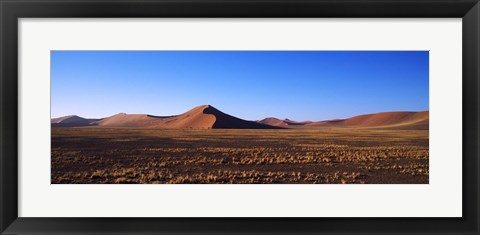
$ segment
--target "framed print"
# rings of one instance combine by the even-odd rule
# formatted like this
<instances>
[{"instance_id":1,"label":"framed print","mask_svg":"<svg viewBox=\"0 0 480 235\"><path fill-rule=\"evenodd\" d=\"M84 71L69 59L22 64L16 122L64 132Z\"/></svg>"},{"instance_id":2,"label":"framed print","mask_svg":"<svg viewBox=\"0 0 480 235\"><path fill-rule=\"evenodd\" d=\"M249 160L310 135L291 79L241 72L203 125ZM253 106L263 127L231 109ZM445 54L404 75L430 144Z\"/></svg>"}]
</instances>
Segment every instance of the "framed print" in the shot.
<instances>
[{"instance_id":1,"label":"framed print","mask_svg":"<svg viewBox=\"0 0 480 235\"><path fill-rule=\"evenodd\" d=\"M478 234L478 169L478 106L479 6L477 1L322 1L161 1L49 1L2 1L1 118L1 195L0 226L2 234L57 233L86 233L171 234L190 233L259 234L268 233L357 234L374 233L397 234Z\"/></svg>"}]
</instances>

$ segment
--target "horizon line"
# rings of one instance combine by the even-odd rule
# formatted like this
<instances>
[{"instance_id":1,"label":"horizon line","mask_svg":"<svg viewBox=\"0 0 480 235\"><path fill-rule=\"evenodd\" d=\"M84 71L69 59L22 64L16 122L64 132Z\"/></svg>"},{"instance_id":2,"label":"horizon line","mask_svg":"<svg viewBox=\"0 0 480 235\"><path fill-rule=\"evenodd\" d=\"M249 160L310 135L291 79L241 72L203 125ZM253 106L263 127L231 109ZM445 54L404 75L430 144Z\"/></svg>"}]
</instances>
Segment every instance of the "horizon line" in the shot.
<instances>
[{"instance_id":1,"label":"horizon line","mask_svg":"<svg viewBox=\"0 0 480 235\"><path fill-rule=\"evenodd\" d=\"M166 115L158 115L146 113L134 113L118 112L114 114L108 116L102 117L86 117L75 114L71 114L62 116L52 117L52 115L50 115L50 119L63 118L61 117L75 116L87 119L102 119L114 116L119 114L132 115L146 115L160 117L164 117L177 116L190 111L193 109L200 107L205 106L211 107L218 110L219 111L228 115L236 117L244 120L251 121L258 121L263 120L269 118L275 118L281 120L287 120L301 122L308 122L306 121L318 122L336 120L343 120L359 116L377 114L383 113L408 112L416 112L414 113L423 112L429 112L429 109L425 110L415 111L410 110L396 111L382 111L367 113L363 113L351 116L344 118L337 118L321 120L297 120L286 117L285 118L281 118L272 116L268 116L261 119L253 120L244 119L224 112L209 104L205 104L207 105L201 105L195 106L184 112L183 113Z\"/></svg>"}]
</instances>

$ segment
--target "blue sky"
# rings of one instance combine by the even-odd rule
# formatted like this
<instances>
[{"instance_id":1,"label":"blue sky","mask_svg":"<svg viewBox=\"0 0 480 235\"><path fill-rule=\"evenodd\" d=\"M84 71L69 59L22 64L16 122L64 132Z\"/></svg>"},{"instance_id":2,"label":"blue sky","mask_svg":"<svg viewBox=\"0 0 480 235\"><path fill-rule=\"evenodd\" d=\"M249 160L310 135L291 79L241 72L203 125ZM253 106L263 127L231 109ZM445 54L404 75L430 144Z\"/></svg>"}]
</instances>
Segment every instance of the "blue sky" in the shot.
<instances>
[{"instance_id":1,"label":"blue sky","mask_svg":"<svg viewBox=\"0 0 480 235\"><path fill-rule=\"evenodd\" d=\"M51 51L51 116L56 117L74 114L89 118L97 118L109 116L122 112L133 114L171 115L182 113L198 105L209 104L226 113L248 120L258 120L267 117L287 118L300 121L307 120L315 121L349 117L361 114L389 111L418 111L429 110L429 51Z\"/></svg>"}]
</instances>

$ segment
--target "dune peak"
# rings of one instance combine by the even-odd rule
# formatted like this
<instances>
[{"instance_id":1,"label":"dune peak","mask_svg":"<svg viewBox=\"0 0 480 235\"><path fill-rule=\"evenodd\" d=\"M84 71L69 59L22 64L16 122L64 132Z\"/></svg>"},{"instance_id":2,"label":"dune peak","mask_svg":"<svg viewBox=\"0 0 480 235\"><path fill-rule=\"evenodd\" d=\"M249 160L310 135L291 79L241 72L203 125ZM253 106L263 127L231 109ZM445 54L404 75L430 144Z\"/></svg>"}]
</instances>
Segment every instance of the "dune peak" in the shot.
<instances>
[{"instance_id":1,"label":"dune peak","mask_svg":"<svg viewBox=\"0 0 480 235\"><path fill-rule=\"evenodd\" d=\"M211 105L207 104L203 105L201 105L194 107L197 108L206 108L213 107Z\"/></svg>"}]
</instances>

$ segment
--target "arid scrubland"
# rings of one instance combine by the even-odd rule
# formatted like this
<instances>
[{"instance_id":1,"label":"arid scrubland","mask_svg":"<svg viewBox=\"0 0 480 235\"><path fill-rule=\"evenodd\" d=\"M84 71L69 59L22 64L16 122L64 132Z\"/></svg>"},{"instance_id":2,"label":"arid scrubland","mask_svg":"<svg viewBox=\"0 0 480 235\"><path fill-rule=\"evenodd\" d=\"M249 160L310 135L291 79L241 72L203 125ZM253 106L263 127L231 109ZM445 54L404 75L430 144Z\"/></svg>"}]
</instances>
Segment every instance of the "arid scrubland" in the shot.
<instances>
[{"instance_id":1,"label":"arid scrubland","mask_svg":"<svg viewBox=\"0 0 480 235\"><path fill-rule=\"evenodd\" d=\"M391 130L356 128L287 129L283 130L249 130L217 129L199 130L177 129L135 129L121 128L117 129L95 128L52 128L51 183L56 184L112 184L116 183L159 184L254 184L269 183L286 184L290 183L311 184L373 184L424 184L429 182L429 142L428 130Z\"/></svg>"}]
</instances>

